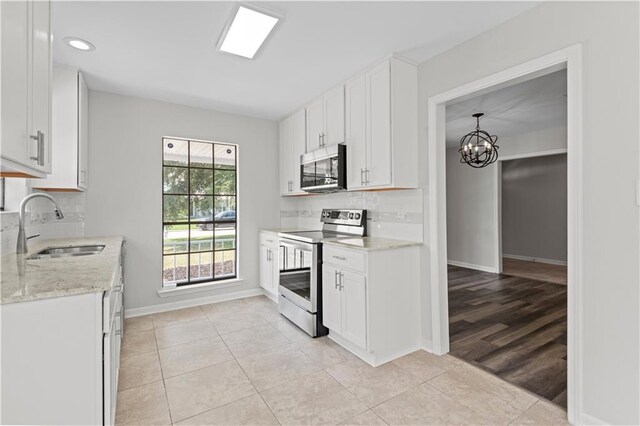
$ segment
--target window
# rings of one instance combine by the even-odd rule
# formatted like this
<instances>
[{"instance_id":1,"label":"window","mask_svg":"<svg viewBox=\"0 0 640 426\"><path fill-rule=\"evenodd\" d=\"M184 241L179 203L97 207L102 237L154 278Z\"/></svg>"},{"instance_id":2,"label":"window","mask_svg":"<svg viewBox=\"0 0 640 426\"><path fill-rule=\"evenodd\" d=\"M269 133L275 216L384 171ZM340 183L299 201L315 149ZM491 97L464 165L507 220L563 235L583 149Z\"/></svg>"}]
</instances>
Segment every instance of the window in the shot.
<instances>
[{"instance_id":1,"label":"window","mask_svg":"<svg viewBox=\"0 0 640 426\"><path fill-rule=\"evenodd\" d=\"M237 146L229 144L169 138L163 138L163 286L170 287L233 278L237 277Z\"/></svg>"}]
</instances>

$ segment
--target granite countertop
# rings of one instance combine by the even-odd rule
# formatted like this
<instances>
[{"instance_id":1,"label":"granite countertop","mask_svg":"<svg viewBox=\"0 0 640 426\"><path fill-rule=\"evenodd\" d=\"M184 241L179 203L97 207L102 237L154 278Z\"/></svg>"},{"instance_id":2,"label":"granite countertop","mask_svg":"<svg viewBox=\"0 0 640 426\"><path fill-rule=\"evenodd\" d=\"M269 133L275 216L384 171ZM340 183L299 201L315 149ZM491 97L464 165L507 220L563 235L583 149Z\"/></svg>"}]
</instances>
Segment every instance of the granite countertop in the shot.
<instances>
[{"instance_id":1,"label":"granite countertop","mask_svg":"<svg viewBox=\"0 0 640 426\"><path fill-rule=\"evenodd\" d=\"M355 237L353 238L331 239L324 239L322 244L333 245L346 248L357 249L365 251L371 251L388 250L416 246L421 246L424 244L420 242L374 237Z\"/></svg>"},{"instance_id":2,"label":"granite countertop","mask_svg":"<svg viewBox=\"0 0 640 426\"><path fill-rule=\"evenodd\" d=\"M0 274L0 304L6 304L91 293L102 292L110 289L117 273L123 238L122 236L110 236L108 237L76 238L52 239L35 242L31 240L28 254L11 254L2 256ZM78 245L105 245L103 251L97 254L84 256L48 259L27 260L27 257L36 252L51 247L77 246Z\"/></svg>"}]
</instances>

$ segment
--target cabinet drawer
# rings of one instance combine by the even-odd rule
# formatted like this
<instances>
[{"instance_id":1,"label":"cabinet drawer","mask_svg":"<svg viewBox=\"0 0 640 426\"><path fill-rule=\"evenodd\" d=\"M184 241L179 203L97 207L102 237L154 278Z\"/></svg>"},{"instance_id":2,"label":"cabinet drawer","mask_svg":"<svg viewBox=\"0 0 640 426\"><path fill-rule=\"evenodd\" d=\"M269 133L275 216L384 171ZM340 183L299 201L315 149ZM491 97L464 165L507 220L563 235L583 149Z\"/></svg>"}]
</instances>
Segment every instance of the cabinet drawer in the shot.
<instances>
[{"instance_id":1,"label":"cabinet drawer","mask_svg":"<svg viewBox=\"0 0 640 426\"><path fill-rule=\"evenodd\" d=\"M366 273L366 255L365 253L342 249L331 245L325 244L323 248L324 252L323 257L324 262L340 267L348 268L355 271Z\"/></svg>"},{"instance_id":2,"label":"cabinet drawer","mask_svg":"<svg viewBox=\"0 0 640 426\"><path fill-rule=\"evenodd\" d=\"M260 244L273 247L271 246L277 246L279 243L279 238L277 235L270 233L265 232L261 232L260 235Z\"/></svg>"}]
</instances>

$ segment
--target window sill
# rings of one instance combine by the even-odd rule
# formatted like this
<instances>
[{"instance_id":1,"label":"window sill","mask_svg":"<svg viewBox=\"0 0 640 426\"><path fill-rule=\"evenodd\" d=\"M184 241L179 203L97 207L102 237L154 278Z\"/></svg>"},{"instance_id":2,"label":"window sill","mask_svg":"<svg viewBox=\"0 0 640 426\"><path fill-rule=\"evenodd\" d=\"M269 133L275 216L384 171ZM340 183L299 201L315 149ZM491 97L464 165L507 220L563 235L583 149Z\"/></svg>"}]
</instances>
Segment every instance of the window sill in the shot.
<instances>
[{"instance_id":1,"label":"window sill","mask_svg":"<svg viewBox=\"0 0 640 426\"><path fill-rule=\"evenodd\" d=\"M178 296L186 294L196 293L208 291L215 289L220 289L238 286L245 281L241 278L233 278L226 280L197 284L172 288L162 289L157 291L158 296L164 298Z\"/></svg>"}]
</instances>

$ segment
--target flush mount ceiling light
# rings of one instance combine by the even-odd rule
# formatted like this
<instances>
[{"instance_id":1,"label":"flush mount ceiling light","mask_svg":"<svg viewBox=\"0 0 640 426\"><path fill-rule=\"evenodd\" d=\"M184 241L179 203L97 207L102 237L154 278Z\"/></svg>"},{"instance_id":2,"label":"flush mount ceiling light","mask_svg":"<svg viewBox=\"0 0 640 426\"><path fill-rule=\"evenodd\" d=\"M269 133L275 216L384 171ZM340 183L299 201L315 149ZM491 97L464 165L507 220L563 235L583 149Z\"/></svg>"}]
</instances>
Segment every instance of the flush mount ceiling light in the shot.
<instances>
[{"instance_id":1,"label":"flush mount ceiling light","mask_svg":"<svg viewBox=\"0 0 640 426\"><path fill-rule=\"evenodd\" d=\"M252 59L280 19L272 14L268 14L240 5L236 10L232 19L225 29L218 44L218 50L251 59Z\"/></svg>"},{"instance_id":2,"label":"flush mount ceiling light","mask_svg":"<svg viewBox=\"0 0 640 426\"><path fill-rule=\"evenodd\" d=\"M84 51L90 51L95 50L95 46L91 43L85 40L79 38L71 37L67 37L63 39L63 40L72 47L79 50Z\"/></svg>"},{"instance_id":3,"label":"flush mount ceiling light","mask_svg":"<svg viewBox=\"0 0 640 426\"><path fill-rule=\"evenodd\" d=\"M495 135L490 135L485 131L480 129L479 120L484 114L482 113L476 113L472 115L477 121L476 129L462 137L460 141L460 147L458 151L461 155L460 162L465 163L475 168L482 168L491 164L497 160L499 147L496 143L499 138Z\"/></svg>"}]
</instances>

